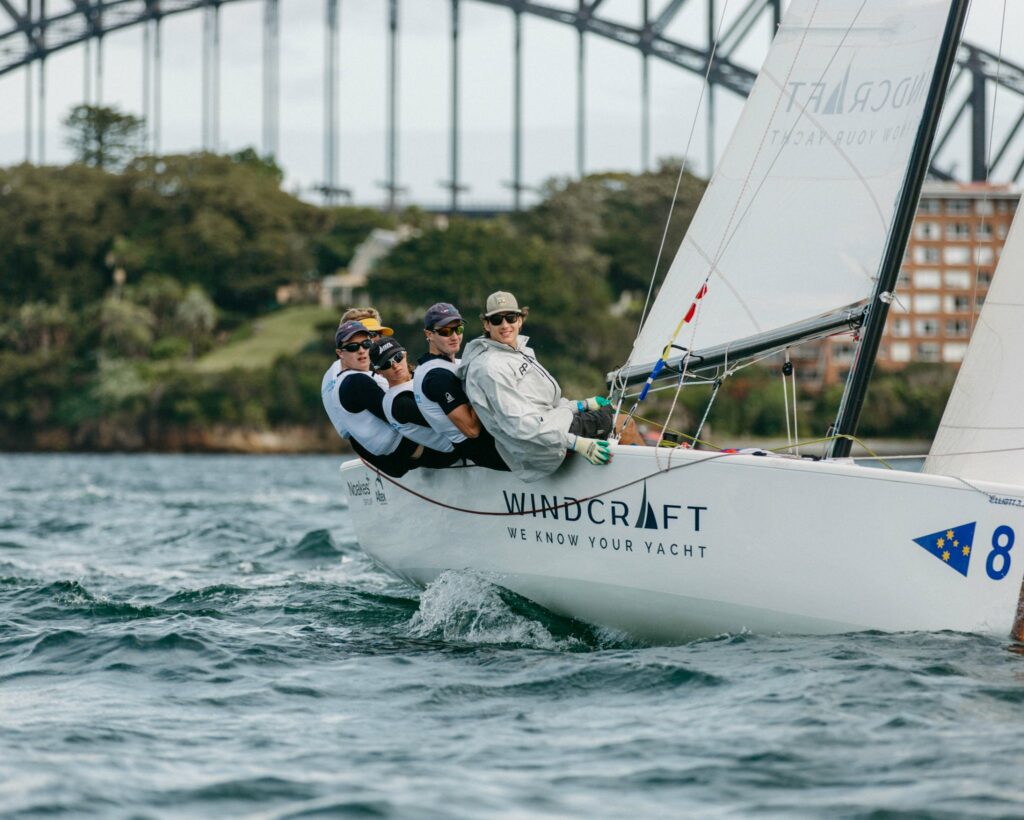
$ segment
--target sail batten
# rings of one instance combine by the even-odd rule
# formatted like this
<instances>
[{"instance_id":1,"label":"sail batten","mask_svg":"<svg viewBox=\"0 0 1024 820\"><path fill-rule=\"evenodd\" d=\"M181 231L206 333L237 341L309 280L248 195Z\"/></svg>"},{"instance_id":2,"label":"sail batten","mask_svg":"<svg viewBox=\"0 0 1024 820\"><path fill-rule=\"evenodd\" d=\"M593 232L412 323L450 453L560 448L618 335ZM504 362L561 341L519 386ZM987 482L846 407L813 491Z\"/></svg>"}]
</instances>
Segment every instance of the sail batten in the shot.
<instances>
[{"instance_id":1,"label":"sail batten","mask_svg":"<svg viewBox=\"0 0 1024 820\"><path fill-rule=\"evenodd\" d=\"M912 0L896 7L888 0L867 0L857 3L793 0L729 143L622 372L656 362L669 342L688 349L706 349L786 328L866 300L878 272L932 78L950 6L948 0ZM704 282L710 291L674 340L672 334Z\"/></svg>"}]
</instances>

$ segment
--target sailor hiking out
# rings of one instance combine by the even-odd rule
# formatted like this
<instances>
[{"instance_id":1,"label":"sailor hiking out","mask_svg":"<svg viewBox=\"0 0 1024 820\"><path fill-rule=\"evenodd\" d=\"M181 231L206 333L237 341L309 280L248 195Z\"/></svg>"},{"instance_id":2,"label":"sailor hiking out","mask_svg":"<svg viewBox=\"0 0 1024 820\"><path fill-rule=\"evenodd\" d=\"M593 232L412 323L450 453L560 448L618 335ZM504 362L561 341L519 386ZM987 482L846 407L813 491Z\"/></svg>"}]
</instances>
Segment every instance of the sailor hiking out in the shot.
<instances>
[{"instance_id":1,"label":"sailor hiking out","mask_svg":"<svg viewBox=\"0 0 1024 820\"><path fill-rule=\"evenodd\" d=\"M417 466L442 467L449 466L460 458L451 441L431 428L427 423L417 406L413 393L413 382L409 367L407 352L398 341L392 338L378 338L369 351L371 366L375 374L384 378L388 385L382 403L385 416L389 424L406 438L423 446L424 450Z\"/></svg>"},{"instance_id":2,"label":"sailor hiking out","mask_svg":"<svg viewBox=\"0 0 1024 820\"><path fill-rule=\"evenodd\" d=\"M607 464L611 458L607 436L612 432L613 414L607 399L597 396L578 401L566 401L556 380L538 361L525 336L519 335L529 309L520 307L512 293L498 291L488 297L483 316L485 336L470 341L457 371L465 382L465 390L485 428L494 436L498 453L514 474L525 481L538 480L552 473L560 466L569 450L579 453L593 464Z\"/></svg>"},{"instance_id":3,"label":"sailor hiking out","mask_svg":"<svg viewBox=\"0 0 1024 820\"><path fill-rule=\"evenodd\" d=\"M413 378L415 401L430 427L452 444L460 456L472 460L475 464L498 470L507 471L508 467L496 450L493 436L483 427L465 391L458 373L459 360L457 355L462 343L465 326L464 321L456 307L448 303L437 303L427 310L424 320L424 333L429 351L420 358Z\"/></svg>"},{"instance_id":4,"label":"sailor hiking out","mask_svg":"<svg viewBox=\"0 0 1024 820\"><path fill-rule=\"evenodd\" d=\"M390 476L399 477L415 466L420 466L424 448L416 442L406 438L389 424L383 408L383 399L389 383L382 377L368 372L370 367L369 350L373 344L367 327L359 321L350 320L340 323L335 336L337 360L328 368L322 380L321 395L326 412L339 435L349 440L358 455ZM392 331L379 325L381 334L390 335Z\"/></svg>"}]
</instances>

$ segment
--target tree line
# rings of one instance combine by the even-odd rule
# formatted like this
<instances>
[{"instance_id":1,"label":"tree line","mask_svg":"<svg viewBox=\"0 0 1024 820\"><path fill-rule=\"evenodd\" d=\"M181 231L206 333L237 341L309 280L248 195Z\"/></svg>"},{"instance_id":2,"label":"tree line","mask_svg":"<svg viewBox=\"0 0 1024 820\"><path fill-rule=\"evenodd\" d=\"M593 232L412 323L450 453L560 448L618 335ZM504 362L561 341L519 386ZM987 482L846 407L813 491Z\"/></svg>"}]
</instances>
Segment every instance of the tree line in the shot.
<instances>
[{"instance_id":1,"label":"tree line","mask_svg":"<svg viewBox=\"0 0 1024 820\"><path fill-rule=\"evenodd\" d=\"M367 294L415 356L422 344L421 318L427 305L442 299L457 304L469 321L468 336L480 330L477 314L490 291L511 290L533 309L524 331L568 392L599 392L606 372L626 360L664 234L662 277L703 193L704 183L671 160L643 174L609 173L546 183L538 205L517 214L486 220L451 219L445 225L414 209L397 215L353 207L317 207L283 190L281 169L251 149L228 155L139 156L132 136L139 125L91 109L68 118L80 161L64 167L21 165L0 169L0 449L218 449L225 430L304 430L312 448L340 446L320 407L319 378L333 357L332 322L325 323L316 342L263 368L207 373L191 366L198 356L251 332L253 322L278 308L274 293L280 285L313 282L348 265L356 248L374 228L410 225L413 234L376 265ZM949 388L948 372L940 367L875 381L862 429L866 434L931 435ZM786 429L780 386L771 373L751 368L726 382L710 417L716 430L774 436ZM835 406L828 392L803 397L801 424L823 431ZM704 413L705 394L686 389L676 422L692 426Z\"/></svg>"}]
</instances>

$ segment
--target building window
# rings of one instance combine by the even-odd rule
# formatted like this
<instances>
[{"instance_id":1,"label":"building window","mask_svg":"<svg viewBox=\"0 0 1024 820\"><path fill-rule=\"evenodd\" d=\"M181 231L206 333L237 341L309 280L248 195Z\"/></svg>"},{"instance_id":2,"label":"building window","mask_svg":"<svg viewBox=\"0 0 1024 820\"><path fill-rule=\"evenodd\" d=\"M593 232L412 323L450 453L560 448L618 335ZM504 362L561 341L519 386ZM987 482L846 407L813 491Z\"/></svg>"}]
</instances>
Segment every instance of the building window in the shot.
<instances>
[{"instance_id":1,"label":"building window","mask_svg":"<svg viewBox=\"0 0 1024 820\"><path fill-rule=\"evenodd\" d=\"M909 362L911 359L911 349L910 344L899 342L891 344L890 355L893 362Z\"/></svg>"},{"instance_id":2,"label":"building window","mask_svg":"<svg viewBox=\"0 0 1024 820\"><path fill-rule=\"evenodd\" d=\"M911 276L910 278L910 273L906 268L901 268L897 282L897 288L905 288L910 286Z\"/></svg>"},{"instance_id":3,"label":"building window","mask_svg":"<svg viewBox=\"0 0 1024 820\"><path fill-rule=\"evenodd\" d=\"M941 347L939 343L935 342L922 342L917 345L917 360L923 362L936 362L940 361L941 351Z\"/></svg>"},{"instance_id":4,"label":"building window","mask_svg":"<svg viewBox=\"0 0 1024 820\"><path fill-rule=\"evenodd\" d=\"M977 310L980 309L983 305L985 301L985 294L979 293L976 297L975 301Z\"/></svg>"},{"instance_id":5,"label":"building window","mask_svg":"<svg viewBox=\"0 0 1024 820\"><path fill-rule=\"evenodd\" d=\"M909 319L905 318L896 318L892 320L891 331L891 336L902 338L909 337L911 334L911 327Z\"/></svg>"},{"instance_id":6,"label":"building window","mask_svg":"<svg viewBox=\"0 0 1024 820\"><path fill-rule=\"evenodd\" d=\"M974 255L975 259L975 264L980 265L984 265L991 264L993 259L993 248L989 247L980 247L975 249Z\"/></svg>"},{"instance_id":7,"label":"building window","mask_svg":"<svg viewBox=\"0 0 1024 820\"><path fill-rule=\"evenodd\" d=\"M956 265L970 264L970 248L966 246L949 246L944 249L943 256L947 264Z\"/></svg>"},{"instance_id":8,"label":"building window","mask_svg":"<svg viewBox=\"0 0 1024 820\"><path fill-rule=\"evenodd\" d=\"M991 241L993 234L993 227L991 221L983 221L977 225L977 239L984 241Z\"/></svg>"},{"instance_id":9,"label":"building window","mask_svg":"<svg viewBox=\"0 0 1024 820\"><path fill-rule=\"evenodd\" d=\"M914 288L922 290L934 290L940 287L941 280L939 271L935 269L919 269L914 272L913 279Z\"/></svg>"},{"instance_id":10,"label":"building window","mask_svg":"<svg viewBox=\"0 0 1024 820\"><path fill-rule=\"evenodd\" d=\"M968 295L946 295L944 298L944 312L948 314L963 313L970 312L971 297Z\"/></svg>"},{"instance_id":11,"label":"building window","mask_svg":"<svg viewBox=\"0 0 1024 820\"><path fill-rule=\"evenodd\" d=\"M999 224L996 228L996 233L999 240L1005 240L1007 236L1008 232L1008 226L1005 224Z\"/></svg>"},{"instance_id":12,"label":"building window","mask_svg":"<svg viewBox=\"0 0 1024 820\"><path fill-rule=\"evenodd\" d=\"M970 335L970 326L968 321L964 319L946 320L946 336L953 337L964 337Z\"/></svg>"},{"instance_id":13,"label":"building window","mask_svg":"<svg viewBox=\"0 0 1024 820\"><path fill-rule=\"evenodd\" d=\"M935 247L926 247L918 246L914 248L914 261L919 264L926 263L936 264L940 262L941 256L939 248Z\"/></svg>"},{"instance_id":14,"label":"building window","mask_svg":"<svg viewBox=\"0 0 1024 820\"><path fill-rule=\"evenodd\" d=\"M939 214L941 211L941 204L939 199L926 198L920 200L918 212L924 214Z\"/></svg>"},{"instance_id":15,"label":"building window","mask_svg":"<svg viewBox=\"0 0 1024 820\"><path fill-rule=\"evenodd\" d=\"M969 224L962 222L949 222L946 227L946 237L950 240L965 240L970 239L971 233Z\"/></svg>"},{"instance_id":16,"label":"building window","mask_svg":"<svg viewBox=\"0 0 1024 820\"><path fill-rule=\"evenodd\" d=\"M942 357L943 361L953 363L960 362L963 360L967 350L967 344L960 342L944 343Z\"/></svg>"},{"instance_id":17,"label":"building window","mask_svg":"<svg viewBox=\"0 0 1024 820\"><path fill-rule=\"evenodd\" d=\"M941 309L941 304L939 294L918 294L913 297L913 306L914 312L923 314L932 313L939 313Z\"/></svg>"},{"instance_id":18,"label":"building window","mask_svg":"<svg viewBox=\"0 0 1024 820\"><path fill-rule=\"evenodd\" d=\"M979 286L989 287L992 281L993 274L991 270L984 269L978 271L977 282Z\"/></svg>"},{"instance_id":19,"label":"building window","mask_svg":"<svg viewBox=\"0 0 1024 820\"><path fill-rule=\"evenodd\" d=\"M916 335L920 337L933 337L938 335L939 325L938 320L933 318L928 318L924 319L917 319L914 324Z\"/></svg>"},{"instance_id":20,"label":"building window","mask_svg":"<svg viewBox=\"0 0 1024 820\"><path fill-rule=\"evenodd\" d=\"M936 222L927 221L918 223L915 230L916 237L920 240L940 240L942 235L940 225Z\"/></svg>"},{"instance_id":21,"label":"building window","mask_svg":"<svg viewBox=\"0 0 1024 820\"><path fill-rule=\"evenodd\" d=\"M990 215L994 213L994 204L992 199L988 198L981 198L975 202L975 212L980 215Z\"/></svg>"},{"instance_id":22,"label":"building window","mask_svg":"<svg viewBox=\"0 0 1024 820\"><path fill-rule=\"evenodd\" d=\"M952 200L947 200L946 207L947 214L954 215L965 215L971 213L971 201L966 199L950 199Z\"/></svg>"},{"instance_id":23,"label":"building window","mask_svg":"<svg viewBox=\"0 0 1024 820\"><path fill-rule=\"evenodd\" d=\"M964 290L969 289L972 285L970 272L966 270L946 270L943 276L945 286L950 289L957 289Z\"/></svg>"}]
</instances>

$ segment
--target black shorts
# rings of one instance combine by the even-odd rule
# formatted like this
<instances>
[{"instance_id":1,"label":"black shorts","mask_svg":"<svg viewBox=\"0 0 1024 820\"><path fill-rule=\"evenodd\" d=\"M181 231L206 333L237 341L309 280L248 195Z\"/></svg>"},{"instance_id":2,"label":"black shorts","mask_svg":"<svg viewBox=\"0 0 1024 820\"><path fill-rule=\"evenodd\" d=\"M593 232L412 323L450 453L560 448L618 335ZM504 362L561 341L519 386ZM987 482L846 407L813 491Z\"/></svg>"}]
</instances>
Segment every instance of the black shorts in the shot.
<instances>
[{"instance_id":1,"label":"black shorts","mask_svg":"<svg viewBox=\"0 0 1024 820\"><path fill-rule=\"evenodd\" d=\"M496 449L494 438L486 429L481 429L480 435L476 438L467 438L463 441L455 445L455 451L459 456L472 461L475 465L498 471L509 471L510 469L505 463Z\"/></svg>"},{"instance_id":2,"label":"black shorts","mask_svg":"<svg viewBox=\"0 0 1024 820\"><path fill-rule=\"evenodd\" d=\"M569 427L568 432L582 437L602 440L607 439L612 431L614 415L614 408L609 404L597 410L583 411L575 414Z\"/></svg>"}]
</instances>

